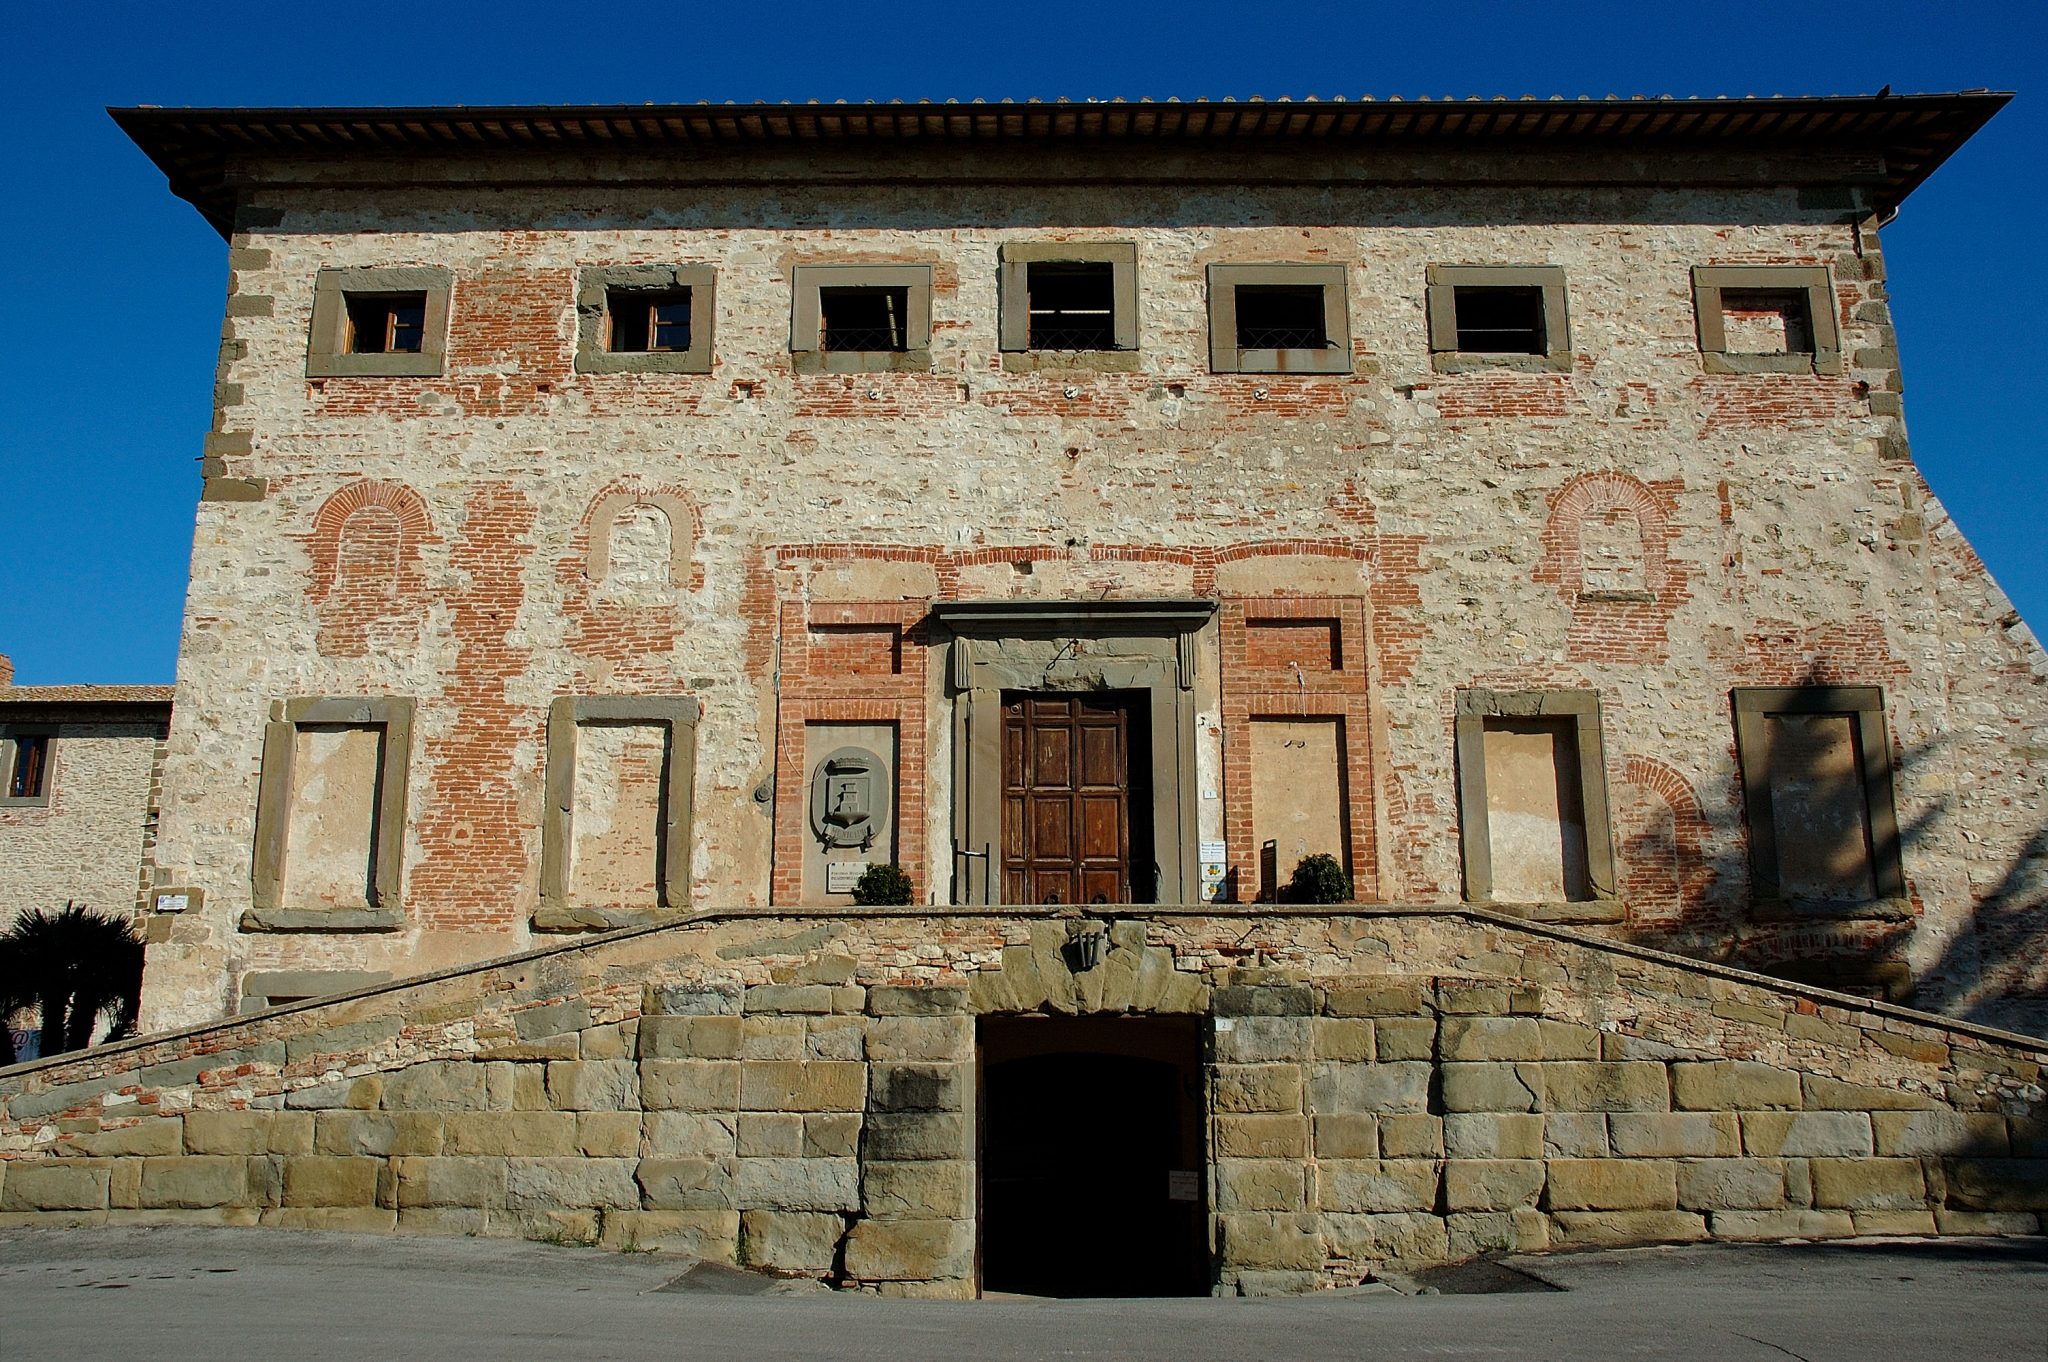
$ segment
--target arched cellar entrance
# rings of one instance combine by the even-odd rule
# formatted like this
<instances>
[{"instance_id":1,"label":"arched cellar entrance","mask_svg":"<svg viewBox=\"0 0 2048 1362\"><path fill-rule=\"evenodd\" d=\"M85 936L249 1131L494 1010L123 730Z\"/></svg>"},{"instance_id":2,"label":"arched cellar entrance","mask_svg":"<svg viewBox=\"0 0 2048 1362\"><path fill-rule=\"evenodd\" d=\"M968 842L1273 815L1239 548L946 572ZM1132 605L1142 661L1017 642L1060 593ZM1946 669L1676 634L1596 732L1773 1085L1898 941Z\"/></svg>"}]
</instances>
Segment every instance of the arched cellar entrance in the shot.
<instances>
[{"instance_id":1,"label":"arched cellar entrance","mask_svg":"<svg viewBox=\"0 0 2048 1362\"><path fill-rule=\"evenodd\" d=\"M1053 1296L1157 1296L1209 1294L1211 1273L1206 1227L1199 1017L1106 1015L1065 1017L995 1015L978 1022L980 1273L983 1293Z\"/></svg>"}]
</instances>

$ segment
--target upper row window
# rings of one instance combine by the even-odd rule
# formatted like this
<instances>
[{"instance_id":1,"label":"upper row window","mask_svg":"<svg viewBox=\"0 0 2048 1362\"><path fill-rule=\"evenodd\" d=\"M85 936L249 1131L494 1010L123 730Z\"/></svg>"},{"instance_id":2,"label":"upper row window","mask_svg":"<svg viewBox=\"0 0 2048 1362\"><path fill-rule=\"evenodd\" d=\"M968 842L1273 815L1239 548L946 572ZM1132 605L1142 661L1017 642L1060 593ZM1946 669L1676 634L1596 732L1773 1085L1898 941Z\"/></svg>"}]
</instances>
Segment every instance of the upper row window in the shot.
<instances>
[{"instance_id":1,"label":"upper row window","mask_svg":"<svg viewBox=\"0 0 2048 1362\"><path fill-rule=\"evenodd\" d=\"M48 802L51 749L54 730L46 727L12 725L0 730L0 806L42 805Z\"/></svg>"},{"instance_id":2,"label":"upper row window","mask_svg":"<svg viewBox=\"0 0 2048 1362\"><path fill-rule=\"evenodd\" d=\"M1129 243L1005 243L1001 259L999 336L1004 368L1135 369L1138 342L1136 247ZM1211 366L1217 373L1352 373L1345 266L1335 264L1209 264L1207 272ZM1702 365L1711 373L1841 373L1841 351L1827 270L1819 266L1713 266L1693 269L1693 288ZM1567 372L1573 364L1563 268L1556 266L1429 265L1425 308L1432 363L1441 373L1491 368ZM796 265L790 346L798 373L929 369L932 267L923 265ZM436 267L322 269L316 283L307 376L433 376L443 372L452 273ZM577 371L595 373L708 373L712 365L716 270L708 266L585 267L579 280Z\"/></svg>"}]
</instances>

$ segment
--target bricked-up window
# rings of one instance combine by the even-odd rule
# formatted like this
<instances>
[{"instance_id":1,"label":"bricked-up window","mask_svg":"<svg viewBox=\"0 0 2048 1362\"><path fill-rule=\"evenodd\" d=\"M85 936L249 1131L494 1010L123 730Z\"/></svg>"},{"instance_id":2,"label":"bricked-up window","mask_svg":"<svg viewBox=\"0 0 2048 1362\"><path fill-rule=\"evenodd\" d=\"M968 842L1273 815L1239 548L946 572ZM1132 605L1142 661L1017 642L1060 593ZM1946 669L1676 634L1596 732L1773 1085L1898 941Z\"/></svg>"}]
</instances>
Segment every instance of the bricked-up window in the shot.
<instances>
[{"instance_id":1,"label":"bricked-up window","mask_svg":"<svg viewBox=\"0 0 2048 1362\"><path fill-rule=\"evenodd\" d=\"M716 271L709 266L634 265L630 266L586 266L579 271L577 291L578 340L575 367L580 373L648 374L706 374L712 370L716 291Z\"/></svg>"},{"instance_id":2,"label":"bricked-up window","mask_svg":"<svg viewBox=\"0 0 2048 1362\"><path fill-rule=\"evenodd\" d=\"M0 779L4 779L4 785L0 785L0 806L30 806L48 804L54 730L29 726L10 726L0 729Z\"/></svg>"},{"instance_id":3,"label":"bricked-up window","mask_svg":"<svg viewBox=\"0 0 2048 1362\"><path fill-rule=\"evenodd\" d=\"M1839 335L1827 270L1820 266L1697 266L1692 271L1696 320L1703 367L1709 373L1740 374L1771 373L1839 374L1842 370Z\"/></svg>"},{"instance_id":4,"label":"bricked-up window","mask_svg":"<svg viewBox=\"0 0 2048 1362\"><path fill-rule=\"evenodd\" d=\"M404 920L400 905L413 702L402 698L356 699L308 698L278 703L266 728L258 800L251 908L242 919L243 930L298 931L397 930Z\"/></svg>"},{"instance_id":5,"label":"bricked-up window","mask_svg":"<svg viewBox=\"0 0 2048 1362\"><path fill-rule=\"evenodd\" d=\"M1341 265L1278 264L1250 265L1211 264L1208 268L1211 365L1216 372L1284 374L1347 374L1352 372L1345 270Z\"/></svg>"},{"instance_id":6,"label":"bricked-up window","mask_svg":"<svg viewBox=\"0 0 2048 1362\"><path fill-rule=\"evenodd\" d=\"M1569 371L1571 359L1563 269L1553 266L1499 266L1431 265L1427 269L1427 317L1433 364L1441 372L1496 368L1537 371Z\"/></svg>"},{"instance_id":7,"label":"bricked-up window","mask_svg":"<svg viewBox=\"0 0 2048 1362\"><path fill-rule=\"evenodd\" d=\"M309 338L307 376L316 378L362 376L439 376L444 370L452 281L451 271L435 267L323 268L316 278Z\"/></svg>"},{"instance_id":8,"label":"bricked-up window","mask_svg":"<svg viewBox=\"0 0 2048 1362\"><path fill-rule=\"evenodd\" d=\"M1735 689L1732 698L1750 846L1753 897L1760 913L1809 913L1821 916L1892 916L1904 911L1905 890L1894 801L1891 756L1879 687L1815 687Z\"/></svg>"},{"instance_id":9,"label":"bricked-up window","mask_svg":"<svg viewBox=\"0 0 2048 1362\"><path fill-rule=\"evenodd\" d=\"M1048 243L1004 243L1000 279L1000 343L1006 368L1027 370L1067 365L1098 369L1132 369L1138 342L1135 244L1114 242Z\"/></svg>"},{"instance_id":10,"label":"bricked-up window","mask_svg":"<svg viewBox=\"0 0 2048 1362\"><path fill-rule=\"evenodd\" d=\"M533 924L543 930L569 931L603 929L688 907L698 703L688 697L560 697L550 706L546 774L547 805L543 825L541 905Z\"/></svg>"},{"instance_id":11,"label":"bricked-up window","mask_svg":"<svg viewBox=\"0 0 2048 1362\"><path fill-rule=\"evenodd\" d=\"M791 341L793 363L799 372L862 372L929 369L930 363L931 311L931 269L922 265L859 266L817 265L795 267Z\"/></svg>"},{"instance_id":12,"label":"bricked-up window","mask_svg":"<svg viewBox=\"0 0 2048 1362\"><path fill-rule=\"evenodd\" d=\"M1459 800L1467 900L1539 906L1540 915L1561 920L1599 920L1618 915L1599 702L1592 690L1514 691L1466 690L1457 696L1456 737Z\"/></svg>"}]
</instances>

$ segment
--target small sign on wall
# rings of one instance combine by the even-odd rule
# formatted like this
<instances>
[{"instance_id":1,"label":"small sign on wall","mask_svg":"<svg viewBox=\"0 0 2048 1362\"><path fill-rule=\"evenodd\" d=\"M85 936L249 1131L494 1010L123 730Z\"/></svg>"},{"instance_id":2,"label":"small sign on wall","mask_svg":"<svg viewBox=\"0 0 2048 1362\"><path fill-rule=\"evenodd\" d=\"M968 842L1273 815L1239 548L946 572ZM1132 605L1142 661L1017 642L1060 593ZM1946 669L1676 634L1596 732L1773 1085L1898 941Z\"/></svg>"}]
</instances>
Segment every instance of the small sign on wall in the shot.
<instances>
[{"instance_id":1,"label":"small sign on wall","mask_svg":"<svg viewBox=\"0 0 2048 1362\"><path fill-rule=\"evenodd\" d=\"M1169 1182L1168 1191L1169 1200L1176 1202L1196 1202L1200 1200L1200 1182L1201 1174L1199 1170L1169 1170L1168 1175Z\"/></svg>"},{"instance_id":2,"label":"small sign on wall","mask_svg":"<svg viewBox=\"0 0 2048 1362\"><path fill-rule=\"evenodd\" d=\"M826 891L833 894L851 893L870 863L863 861L834 861L826 864Z\"/></svg>"},{"instance_id":3,"label":"small sign on wall","mask_svg":"<svg viewBox=\"0 0 2048 1362\"><path fill-rule=\"evenodd\" d=\"M1199 845L1201 884L1201 901L1212 902L1217 899L1227 876L1226 845L1223 841L1203 841Z\"/></svg>"}]
</instances>

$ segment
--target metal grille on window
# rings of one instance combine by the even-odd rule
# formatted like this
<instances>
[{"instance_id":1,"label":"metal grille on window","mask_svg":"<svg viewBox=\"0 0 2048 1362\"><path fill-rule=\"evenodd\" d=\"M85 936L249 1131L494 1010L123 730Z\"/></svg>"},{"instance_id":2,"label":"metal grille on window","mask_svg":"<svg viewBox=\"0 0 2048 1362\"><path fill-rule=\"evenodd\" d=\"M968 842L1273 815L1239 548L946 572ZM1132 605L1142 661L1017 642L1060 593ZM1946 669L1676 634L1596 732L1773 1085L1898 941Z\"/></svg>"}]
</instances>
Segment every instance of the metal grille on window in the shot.
<instances>
[{"instance_id":1,"label":"metal grille on window","mask_svg":"<svg viewBox=\"0 0 2048 1362\"><path fill-rule=\"evenodd\" d=\"M1235 291L1237 346L1239 350L1316 349L1330 348L1325 321L1324 288L1319 285L1238 285Z\"/></svg>"},{"instance_id":2,"label":"metal grille on window","mask_svg":"<svg viewBox=\"0 0 2048 1362\"><path fill-rule=\"evenodd\" d=\"M820 348L826 351L906 351L908 289L899 287L820 288Z\"/></svg>"},{"instance_id":3,"label":"metal grille on window","mask_svg":"<svg viewBox=\"0 0 2048 1362\"><path fill-rule=\"evenodd\" d=\"M1458 351L1477 354L1544 354L1546 350L1542 290L1537 287L1511 286L1457 286L1454 296Z\"/></svg>"},{"instance_id":4,"label":"metal grille on window","mask_svg":"<svg viewBox=\"0 0 2048 1362\"><path fill-rule=\"evenodd\" d=\"M1114 324L1114 265L1105 262L1043 262L1028 265L1029 348L1036 350L1108 350L1116 348Z\"/></svg>"}]
</instances>

